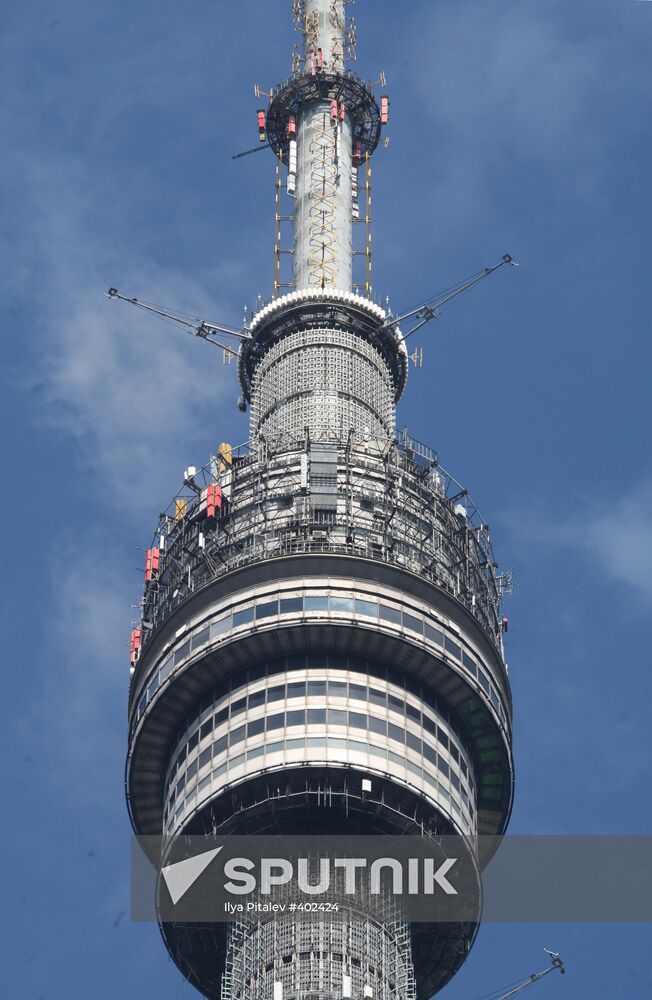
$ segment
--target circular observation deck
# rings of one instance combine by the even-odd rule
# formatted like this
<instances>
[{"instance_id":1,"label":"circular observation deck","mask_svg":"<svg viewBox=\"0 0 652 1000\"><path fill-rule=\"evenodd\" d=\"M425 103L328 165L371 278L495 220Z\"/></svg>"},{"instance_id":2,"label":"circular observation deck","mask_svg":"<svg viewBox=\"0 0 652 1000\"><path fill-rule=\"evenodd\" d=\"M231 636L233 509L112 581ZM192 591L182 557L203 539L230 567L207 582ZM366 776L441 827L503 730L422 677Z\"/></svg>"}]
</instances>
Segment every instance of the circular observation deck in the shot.
<instances>
[{"instance_id":1,"label":"circular observation deck","mask_svg":"<svg viewBox=\"0 0 652 1000\"><path fill-rule=\"evenodd\" d=\"M283 158L287 162L290 137L287 130L288 121L291 116L297 117L302 109L316 102L324 103L336 100L339 104L343 102L352 125L352 140L360 158L373 154L379 143L382 127L379 106L368 84L352 72L338 73L320 71L313 73L298 74L277 87L272 96L266 116L266 131L270 145L276 155Z\"/></svg>"}]
</instances>

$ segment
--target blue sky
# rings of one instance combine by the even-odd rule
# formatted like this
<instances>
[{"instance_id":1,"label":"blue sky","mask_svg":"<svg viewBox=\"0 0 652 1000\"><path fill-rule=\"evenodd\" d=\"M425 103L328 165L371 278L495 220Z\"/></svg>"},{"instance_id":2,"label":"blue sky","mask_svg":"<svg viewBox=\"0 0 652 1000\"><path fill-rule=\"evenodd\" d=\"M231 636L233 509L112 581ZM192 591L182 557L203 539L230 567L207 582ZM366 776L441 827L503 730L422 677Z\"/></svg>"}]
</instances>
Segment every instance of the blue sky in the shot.
<instances>
[{"instance_id":1,"label":"blue sky","mask_svg":"<svg viewBox=\"0 0 652 1000\"><path fill-rule=\"evenodd\" d=\"M256 144L254 83L270 86L287 76L292 35L288 0L99 3L8 0L0 14L1 136L0 288L4 328L2 419L5 432L3 787L5 791L3 965L4 995L29 1000L61 1000L192 996L166 957L155 928L129 924L129 830L123 799L129 628L142 577L142 548L188 464L202 465L219 440L244 441L247 433L234 374L205 346L102 296L108 285L212 319L238 323L244 304L271 293L273 231L273 160L267 153L234 162L230 154ZM424 368L412 372L399 417L469 489L492 527L498 557L515 575L519 590L508 600L508 656L514 693L517 790L512 833L650 833L650 657L652 472L649 445L650 69L652 3L629 0L359 0L359 73L372 79L384 68L392 101L391 145L374 159L375 288L405 309L511 251L523 266L499 272L423 332ZM648 928L633 926L490 926L485 926L464 969L442 997L469 1000L544 966L543 945L559 950L570 966L566 979L547 978L531 995L605 999L652 996Z\"/></svg>"}]
</instances>

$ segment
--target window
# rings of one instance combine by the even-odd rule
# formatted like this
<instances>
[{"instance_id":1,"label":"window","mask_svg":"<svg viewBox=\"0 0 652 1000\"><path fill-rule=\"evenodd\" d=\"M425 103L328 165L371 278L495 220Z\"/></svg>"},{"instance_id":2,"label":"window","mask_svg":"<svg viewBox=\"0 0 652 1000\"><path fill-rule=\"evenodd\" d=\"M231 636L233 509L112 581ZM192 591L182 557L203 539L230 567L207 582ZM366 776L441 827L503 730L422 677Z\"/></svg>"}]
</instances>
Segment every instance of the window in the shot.
<instances>
[{"instance_id":1,"label":"window","mask_svg":"<svg viewBox=\"0 0 652 1000\"><path fill-rule=\"evenodd\" d=\"M319 696L326 696L326 681L308 681L308 697Z\"/></svg>"},{"instance_id":2,"label":"window","mask_svg":"<svg viewBox=\"0 0 652 1000\"><path fill-rule=\"evenodd\" d=\"M254 613L253 606L233 613L233 627L235 628L253 621Z\"/></svg>"},{"instance_id":3,"label":"window","mask_svg":"<svg viewBox=\"0 0 652 1000\"><path fill-rule=\"evenodd\" d=\"M213 726L213 718L209 718L201 727L200 732L200 740L202 740L212 732Z\"/></svg>"},{"instance_id":4,"label":"window","mask_svg":"<svg viewBox=\"0 0 652 1000\"><path fill-rule=\"evenodd\" d=\"M439 757L437 762L437 766L439 770L445 777L449 778L450 774L450 770L449 765L445 763L441 757Z\"/></svg>"},{"instance_id":5,"label":"window","mask_svg":"<svg viewBox=\"0 0 652 1000\"><path fill-rule=\"evenodd\" d=\"M442 746L449 750L449 739L447 735L443 732L441 728L439 728L438 733L438 739Z\"/></svg>"},{"instance_id":6,"label":"window","mask_svg":"<svg viewBox=\"0 0 652 1000\"><path fill-rule=\"evenodd\" d=\"M247 761L263 755L265 749L262 745L261 747L255 748L247 751Z\"/></svg>"},{"instance_id":7,"label":"window","mask_svg":"<svg viewBox=\"0 0 652 1000\"><path fill-rule=\"evenodd\" d=\"M367 687L357 684L351 683L349 686L349 696L354 699L366 701L368 700Z\"/></svg>"},{"instance_id":8,"label":"window","mask_svg":"<svg viewBox=\"0 0 652 1000\"><path fill-rule=\"evenodd\" d=\"M288 699L299 697L305 697L306 693L306 681L298 682L289 683L287 687L287 695Z\"/></svg>"},{"instance_id":9,"label":"window","mask_svg":"<svg viewBox=\"0 0 652 1000\"><path fill-rule=\"evenodd\" d=\"M421 754L421 739L415 735L407 731L406 736L407 746Z\"/></svg>"},{"instance_id":10,"label":"window","mask_svg":"<svg viewBox=\"0 0 652 1000\"><path fill-rule=\"evenodd\" d=\"M460 782L456 775L451 772L450 779L451 783L458 793L460 792L461 788Z\"/></svg>"},{"instance_id":11,"label":"window","mask_svg":"<svg viewBox=\"0 0 652 1000\"><path fill-rule=\"evenodd\" d=\"M343 710L328 709L328 723L332 725L347 725L347 712Z\"/></svg>"},{"instance_id":12,"label":"window","mask_svg":"<svg viewBox=\"0 0 652 1000\"><path fill-rule=\"evenodd\" d=\"M378 612L378 606L375 602L367 601L356 598L355 601L355 610L356 614L377 618Z\"/></svg>"},{"instance_id":13,"label":"window","mask_svg":"<svg viewBox=\"0 0 652 1000\"><path fill-rule=\"evenodd\" d=\"M159 680L157 674L151 683L148 688L147 695L148 699L151 699L153 695L157 689Z\"/></svg>"},{"instance_id":14,"label":"window","mask_svg":"<svg viewBox=\"0 0 652 1000\"><path fill-rule=\"evenodd\" d=\"M147 702L147 693L146 691L141 700L138 708L138 712L139 718L143 714L146 708Z\"/></svg>"},{"instance_id":15,"label":"window","mask_svg":"<svg viewBox=\"0 0 652 1000\"><path fill-rule=\"evenodd\" d=\"M403 615L403 626L418 633L423 634L423 621L417 618L404 612Z\"/></svg>"},{"instance_id":16,"label":"window","mask_svg":"<svg viewBox=\"0 0 652 1000\"><path fill-rule=\"evenodd\" d=\"M372 688L369 693L370 703L377 705L384 707L386 706L386 693Z\"/></svg>"},{"instance_id":17,"label":"window","mask_svg":"<svg viewBox=\"0 0 652 1000\"><path fill-rule=\"evenodd\" d=\"M490 684L489 679L482 669L478 668L478 677L481 685L488 695L490 691Z\"/></svg>"},{"instance_id":18,"label":"window","mask_svg":"<svg viewBox=\"0 0 652 1000\"><path fill-rule=\"evenodd\" d=\"M167 677L173 665L173 658L171 654L160 668L160 684Z\"/></svg>"},{"instance_id":19,"label":"window","mask_svg":"<svg viewBox=\"0 0 652 1000\"><path fill-rule=\"evenodd\" d=\"M324 596L307 596L304 601L304 608L306 612L328 611L328 598L325 594Z\"/></svg>"},{"instance_id":20,"label":"window","mask_svg":"<svg viewBox=\"0 0 652 1000\"><path fill-rule=\"evenodd\" d=\"M425 634L428 639L438 645L443 645L444 637L443 632L427 623L425 625Z\"/></svg>"},{"instance_id":21,"label":"window","mask_svg":"<svg viewBox=\"0 0 652 1000\"><path fill-rule=\"evenodd\" d=\"M389 706L392 709L404 715L405 702L404 700L395 696L390 693L388 696Z\"/></svg>"},{"instance_id":22,"label":"window","mask_svg":"<svg viewBox=\"0 0 652 1000\"><path fill-rule=\"evenodd\" d=\"M245 737L245 733L246 727L243 725L237 728L230 733L230 746L242 741Z\"/></svg>"},{"instance_id":23,"label":"window","mask_svg":"<svg viewBox=\"0 0 652 1000\"><path fill-rule=\"evenodd\" d=\"M340 597L334 597L332 596L330 600L330 604L332 612L342 612L352 614L354 610L354 602L352 598Z\"/></svg>"},{"instance_id":24,"label":"window","mask_svg":"<svg viewBox=\"0 0 652 1000\"><path fill-rule=\"evenodd\" d=\"M305 725L305 710L287 711L287 726L289 727L301 725Z\"/></svg>"},{"instance_id":25,"label":"window","mask_svg":"<svg viewBox=\"0 0 652 1000\"><path fill-rule=\"evenodd\" d=\"M265 690L263 690L249 695L248 702L248 707L250 710L259 706L263 705L265 701Z\"/></svg>"},{"instance_id":26,"label":"window","mask_svg":"<svg viewBox=\"0 0 652 1000\"><path fill-rule=\"evenodd\" d=\"M445 649L452 655L457 659L461 659L462 651L460 646L447 637L445 639Z\"/></svg>"},{"instance_id":27,"label":"window","mask_svg":"<svg viewBox=\"0 0 652 1000\"><path fill-rule=\"evenodd\" d=\"M196 748L198 744L199 736L198 732L195 732L190 738L188 742L188 753L192 752Z\"/></svg>"},{"instance_id":28,"label":"window","mask_svg":"<svg viewBox=\"0 0 652 1000\"><path fill-rule=\"evenodd\" d=\"M209 627L206 627L192 638L192 646L193 650L199 647L209 641L210 630Z\"/></svg>"},{"instance_id":29,"label":"window","mask_svg":"<svg viewBox=\"0 0 652 1000\"><path fill-rule=\"evenodd\" d=\"M386 605L380 604L380 619L390 622L394 624L401 625L401 612L397 609Z\"/></svg>"},{"instance_id":30,"label":"window","mask_svg":"<svg viewBox=\"0 0 652 1000\"><path fill-rule=\"evenodd\" d=\"M228 720L229 711L228 706L216 713L215 718L215 727L216 727Z\"/></svg>"},{"instance_id":31,"label":"window","mask_svg":"<svg viewBox=\"0 0 652 1000\"><path fill-rule=\"evenodd\" d=\"M232 616L228 615L212 624L210 630L212 639L228 631L232 628Z\"/></svg>"},{"instance_id":32,"label":"window","mask_svg":"<svg viewBox=\"0 0 652 1000\"><path fill-rule=\"evenodd\" d=\"M290 598L282 599L280 603L280 614L299 613L303 611L303 597L294 597Z\"/></svg>"},{"instance_id":33,"label":"window","mask_svg":"<svg viewBox=\"0 0 652 1000\"><path fill-rule=\"evenodd\" d=\"M437 727L435 722L426 715L424 713L422 720L422 724L425 729L434 736L437 737Z\"/></svg>"},{"instance_id":34,"label":"window","mask_svg":"<svg viewBox=\"0 0 652 1000\"><path fill-rule=\"evenodd\" d=\"M308 709L307 714L307 721L308 725L313 724L325 724L326 720L326 709Z\"/></svg>"},{"instance_id":35,"label":"window","mask_svg":"<svg viewBox=\"0 0 652 1000\"><path fill-rule=\"evenodd\" d=\"M197 760L195 760L188 768L186 775L187 783L195 776L197 772L198 766Z\"/></svg>"},{"instance_id":36,"label":"window","mask_svg":"<svg viewBox=\"0 0 652 1000\"><path fill-rule=\"evenodd\" d=\"M259 735L264 732L265 726L265 720L266 719L262 718L248 723L247 728L247 737L253 737Z\"/></svg>"},{"instance_id":37,"label":"window","mask_svg":"<svg viewBox=\"0 0 652 1000\"><path fill-rule=\"evenodd\" d=\"M242 697L233 703L231 707L231 717L233 717L241 712L245 710L247 701L246 697Z\"/></svg>"},{"instance_id":38,"label":"window","mask_svg":"<svg viewBox=\"0 0 652 1000\"><path fill-rule=\"evenodd\" d=\"M417 722L421 723L421 713L420 709L406 702L405 707L406 716L411 719Z\"/></svg>"},{"instance_id":39,"label":"window","mask_svg":"<svg viewBox=\"0 0 652 1000\"><path fill-rule=\"evenodd\" d=\"M475 661L465 652L463 652L463 662L465 666L469 671L475 675L477 670Z\"/></svg>"},{"instance_id":40,"label":"window","mask_svg":"<svg viewBox=\"0 0 652 1000\"><path fill-rule=\"evenodd\" d=\"M175 665L179 663L190 651L190 639L188 639L176 651L174 655Z\"/></svg>"},{"instance_id":41,"label":"window","mask_svg":"<svg viewBox=\"0 0 652 1000\"><path fill-rule=\"evenodd\" d=\"M423 748L423 754L426 759L431 763L436 765L437 761L437 755L435 750L426 743L424 741Z\"/></svg>"},{"instance_id":42,"label":"window","mask_svg":"<svg viewBox=\"0 0 652 1000\"><path fill-rule=\"evenodd\" d=\"M367 753L368 747L366 743L358 741L352 740L348 740L348 746L350 750L359 752L363 753Z\"/></svg>"},{"instance_id":43,"label":"window","mask_svg":"<svg viewBox=\"0 0 652 1000\"><path fill-rule=\"evenodd\" d=\"M388 723L388 733L390 738L402 744L405 743L404 730L397 726L391 723Z\"/></svg>"},{"instance_id":44,"label":"window","mask_svg":"<svg viewBox=\"0 0 652 1000\"><path fill-rule=\"evenodd\" d=\"M256 605L256 619L259 620L274 616L278 614L278 600L261 604Z\"/></svg>"},{"instance_id":45,"label":"window","mask_svg":"<svg viewBox=\"0 0 652 1000\"><path fill-rule=\"evenodd\" d=\"M209 747L199 755L198 762L199 770L203 767L210 761L211 757L211 747Z\"/></svg>"},{"instance_id":46,"label":"window","mask_svg":"<svg viewBox=\"0 0 652 1000\"><path fill-rule=\"evenodd\" d=\"M285 722L285 713L281 713L267 717L267 730L270 731L284 728Z\"/></svg>"},{"instance_id":47,"label":"window","mask_svg":"<svg viewBox=\"0 0 652 1000\"><path fill-rule=\"evenodd\" d=\"M373 716L369 716L369 727L370 731L386 736L386 724L385 720L377 718Z\"/></svg>"},{"instance_id":48,"label":"window","mask_svg":"<svg viewBox=\"0 0 652 1000\"><path fill-rule=\"evenodd\" d=\"M347 691L347 686L346 682L333 681L329 681L328 686L328 690L329 696L338 697L346 697Z\"/></svg>"},{"instance_id":49,"label":"window","mask_svg":"<svg viewBox=\"0 0 652 1000\"><path fill-rule=\"evenodd\" d=\"M363 714L354 712L348 712L349 718L349 726L357 728L367 729L367 716Z\"/></svg>"},{"instance_id":50,"label":"window","mask_svg":"<svg viewBox=\"0 0 652 1000\"><path fill-rule=\"evenodd\" d=\"M268 703L286 699L285 698L285 684L276 686L269 689L267 693L267 697Z\"/></svg>"}]
</instances>

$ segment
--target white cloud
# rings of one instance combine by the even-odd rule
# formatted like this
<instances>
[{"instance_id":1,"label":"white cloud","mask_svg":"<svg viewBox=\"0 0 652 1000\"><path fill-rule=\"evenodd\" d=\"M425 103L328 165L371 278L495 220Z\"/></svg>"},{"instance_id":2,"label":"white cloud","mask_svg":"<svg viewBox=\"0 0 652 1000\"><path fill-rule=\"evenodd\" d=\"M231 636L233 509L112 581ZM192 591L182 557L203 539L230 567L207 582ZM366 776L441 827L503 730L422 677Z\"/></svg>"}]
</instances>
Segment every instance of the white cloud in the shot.
<instances>
[{"instance_id":1,"label":"white cloud","mask_svg":"<svg viewBox=\"0 0 652 1000\"><path fill-rule=\"evenodd\" d=\"M30 381L46 404L39 416L48 423L72 434L81 442L90 469L101 480L103 496L122 506L168 496L186 461L201 465L209 457L186 455L194 434L210 420L214 427L237 392L233 368L224 369L220 352L121 302L110 302L103 294L109 284L129 273L130 294L180 308L189 308L206 318L220 318L231 310L209 299L204 281L191 279L180 269L164 268L133 254L124 259L116 235L121 223L121 205L114 206L118 221L113 223L101 206L102 193L89 168L74 158L59 166L54 180L51 162L46 169L30 159L22 159L23 179L28 196L20 242L14 249L13 289L21 292L28 281L32 286L33 328L28 342Z\"/></svg>"},{"instance_id":2,"label":"white cloud","mask_svg":"<svg viewBox=\"0 0 652 1000\"><path fill-rule=\"evenodd\" d=\"M611 577L627 585L646 600L652 599L652 482L648 481L636 486L615 502L609 509L597 514L583 527L577 526L577 539Z\"/></svg>"}]
</instances>

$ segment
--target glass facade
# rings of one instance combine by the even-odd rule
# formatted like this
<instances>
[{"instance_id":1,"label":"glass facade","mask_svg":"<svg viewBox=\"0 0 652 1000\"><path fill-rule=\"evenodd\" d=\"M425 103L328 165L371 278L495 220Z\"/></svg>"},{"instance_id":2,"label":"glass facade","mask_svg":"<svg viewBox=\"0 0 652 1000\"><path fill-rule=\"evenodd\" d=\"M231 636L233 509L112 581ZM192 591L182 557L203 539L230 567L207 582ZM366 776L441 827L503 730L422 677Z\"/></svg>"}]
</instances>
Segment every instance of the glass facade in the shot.
<instances>
[{"instance_id":1,"label":"glass facade","mask_svg":"<svg viewBox=\"0 0 652 1000\"><path fill-rule=\"evenodd\" d=\"M229 690L217 691L185 729L172 753L166 779L167 792L164 822L168 831L198 802L199 793L214 794L222 786L262 767L289 765L317 759L351 763L385 773L390 779L417 786L446 809L467 832L473 830L476 792L470 754L440 706L422 701L421 692L345 668L325 670L313 662L300 679L293 673L273 673L250 682L254 687L244 696L242 681L234 682Z\"/></svg>"},{"instance_id":2,"label":"glass facade","mask_svg":"<svg viewBox=\"0 0 652 1000\"><path fill-rule=\"evenodd\" d=\"M204 622L172 652L168 654L140 699L136 715L136 721L140 718L157 689L169 675L171 670L208 643L213 643L245 626L249 629L258 624L266 625L285 616L335 616L337 621L341 615L351 620L374 621L381 627L386 626L423 639L427 645L434 645L439 652L457 662L473 679L473 686L484 695L500 720L503 729L507 730L507 720L500 694L478 662L477 654L473 655L462 646L460 638L449 635L447 625L439 621L433 626L433 616L417 614L413 608L408 611L403 605L387 603L387 599L346 596L332 589L327 592L316 594L309 592L293 596L270 599L269 595L248 603L246 607L220 614L208 625Z\"/></svg>"}]
</instances>

